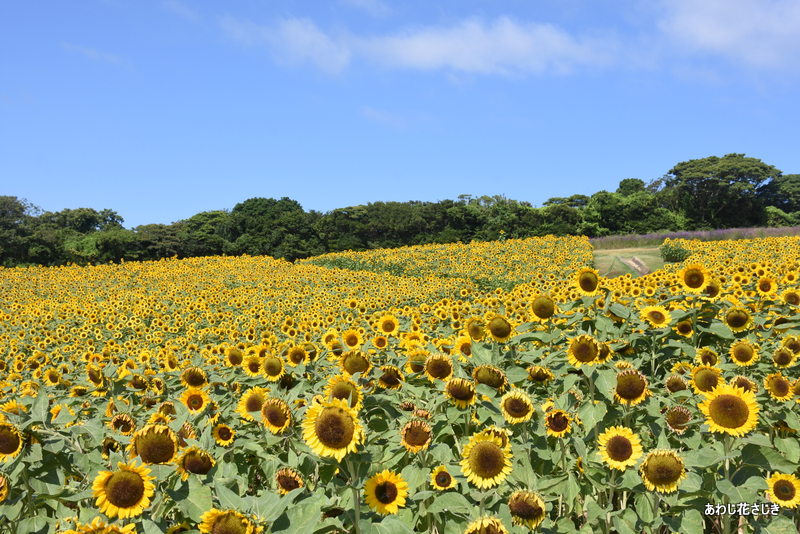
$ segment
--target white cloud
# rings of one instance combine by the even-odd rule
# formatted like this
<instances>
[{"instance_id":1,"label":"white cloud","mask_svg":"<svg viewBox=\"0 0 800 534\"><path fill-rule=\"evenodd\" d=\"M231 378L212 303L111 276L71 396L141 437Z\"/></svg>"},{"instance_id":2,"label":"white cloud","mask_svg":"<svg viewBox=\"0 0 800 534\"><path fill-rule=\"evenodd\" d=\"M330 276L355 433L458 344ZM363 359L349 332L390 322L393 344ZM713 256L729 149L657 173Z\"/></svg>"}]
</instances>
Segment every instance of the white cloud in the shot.
<instances>
[{"instance_id":1,"label":"white cloud","mask_svg":"<svg viewBox=\"0 0 800 534\"><path fill-rule=\"evenodd\" d=\"M163 3L164 8L176 15L189 21L194 22L199 21L199 14L193 8L179 0L165 0Z\"/></svg>"},{"instance_id":2,"label":"white cloud","mask_svg":"<svg viewBox=\"0 0 800 534\"><path fill-rule=\"evenodd\" d=\"M119 56L101 51L96 49L75 44L66 42L62 42L61 47L69 51L77 53L93 61L115 64L121 64L125 61Z\"/></svg>"},{"instance_id":3,"label":"white cloud","mask_svg":"<svg viewBox=\"0 0 800 534\"><path fill-rule=\"evenodd\" d=\"M663 17L659 22L659 28L685 48L692 52L696 51L719 55L756 67L784 67L795 63L800 57L800 2L793 0L670 0L664 3Z\"/></svg>"},{"instance_id":4,"label":"white cloud","mask_svg":"<svg viewBox=\"0 0 800 534\"><path fill-rule=\"evenodd\" d=\"M363 11L375 17L383 17L388 16L391 12L390 6L379 0L341 0L342 3L349 6Z\"/></svg>"},{"instance_id":5,"label":"white cloud","mask_svg":"<svg viewBox=\"0 0 800 534\"><path fill-rule=\"evenodd\" d=\"M330 72L339 72L348 66L353 58L359 58L387 68L400 68L486 74L520 74L570 71L577 67L603 65L613 62L615 47L613 40L576 37L551 24L519 23L508 17L502 17L488 23L478 19L468 19L452 26L434 26L410 29L383 35L362 36L350 34L331 35L319 29L312 21L305 19L285 19L272 26L261 26L226 16L222 21L223 29L233 38L248 44L266 44L280 59L292 62L311 62L321 69Z\"/></svg>"},{"instance_id":6,"label":"white cloud","mask_svg":"<svg viewBox=\"0 0 800 534\"><path fill-rule=\"evenodd\" d=\"M407 126L408 122L405 118L393 113L383 110L368 106L365 106L360 109L361 116L373 122L394 128L403 128Z\"/></svg>"}]
</instances>

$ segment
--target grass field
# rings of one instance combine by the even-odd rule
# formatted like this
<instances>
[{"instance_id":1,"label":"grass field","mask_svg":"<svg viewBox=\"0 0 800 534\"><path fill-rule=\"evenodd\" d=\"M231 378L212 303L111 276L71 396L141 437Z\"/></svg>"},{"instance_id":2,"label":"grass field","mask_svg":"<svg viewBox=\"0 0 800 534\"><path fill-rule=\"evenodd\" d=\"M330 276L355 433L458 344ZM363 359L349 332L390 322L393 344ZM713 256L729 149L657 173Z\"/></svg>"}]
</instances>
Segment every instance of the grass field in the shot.
<instances>
[{"instance_id":1,"label":"grass field","mask_svg":"<svg viewBox=\"0 0 800 534\"><path fill-rule=\"evenodd\" d=\"M654 247L641 247L637 248L627 248L600 250L594 250L594 258L595 266L602 276L609 277L614 277L629 274L633 276L638 276L652 272L663 267L664 263L662 259L658 248ZM646 269L635 268L637 258Z\"/></svg>"}]
</instances>

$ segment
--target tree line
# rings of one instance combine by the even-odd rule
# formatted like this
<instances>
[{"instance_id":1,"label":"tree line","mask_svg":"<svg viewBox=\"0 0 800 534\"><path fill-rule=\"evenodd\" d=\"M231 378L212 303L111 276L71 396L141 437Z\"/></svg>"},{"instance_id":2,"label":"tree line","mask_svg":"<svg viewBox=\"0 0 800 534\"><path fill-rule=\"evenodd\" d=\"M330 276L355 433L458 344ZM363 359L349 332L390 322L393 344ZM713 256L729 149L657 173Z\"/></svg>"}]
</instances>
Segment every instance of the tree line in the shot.
<instances>
[{"instance_id":1,"label":"tree line","mask_svg":"<svg viewBox=\"0 0 800 534\"><path fill-rule=\"evenodd\" d=\"M207 211L171 224L148 224L126 229L119 214L109 209L78 208L46 213L26 201L12 196L0 196L0 266L36 264L51 265L201 256L214 255L265 254L292 260L329 252L422 244L478 241L548 235L584 234L593 237L616 234L761 226L791 226L800 224L800 174L784 174L773 166L739 153L680 162L661 178L647 183L637 178L622 179L616 190L551 198L540 207L501 196L460 195L456 200L395 202L377 202L333 210L329 212L305 211L298 202L289 198L251 198L235 205L231 210Z\"/></svg>"}]
</instances>

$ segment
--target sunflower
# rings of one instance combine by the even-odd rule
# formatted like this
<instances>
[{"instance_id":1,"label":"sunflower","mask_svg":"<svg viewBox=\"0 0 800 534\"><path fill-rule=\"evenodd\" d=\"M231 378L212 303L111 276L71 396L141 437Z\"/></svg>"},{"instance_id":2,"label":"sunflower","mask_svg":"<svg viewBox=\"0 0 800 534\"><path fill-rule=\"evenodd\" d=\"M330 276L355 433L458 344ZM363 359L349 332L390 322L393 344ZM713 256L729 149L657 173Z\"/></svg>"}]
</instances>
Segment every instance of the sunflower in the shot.
<instances>
[{"instance_id":1,"label":"sunflower","mask_svg":"<svg viewBox=\"0 0 800 534\"><path fill-rule=\"evenodd\" d=\"M15 426L10 423L4 422L0 422L0 462L7 462L19 455L23 447L23 441L21 432Z\"/></svg>"},{"instance_id":2,"label":"sunflower","mask_svg":"<svg viewBox=\"0 0 800 534\"><path fill-rule=\"evenodd\" d=\"M476 383L483 384L500 391L504 390L508 384L508 381L506 375L503 370L497 367L489 365L480 365L475 368L472 373L472 376Z\"/></svg>"},{"instance_id":3,"label":"sunflower","mask_svg":"<svg viewBox=\"0 0 800 534\"><path fill-rule=\"evenodd\" d=\"M130 524L123 526L112 524L108 524L99 517L95 517L90 523L81 523L75 518L70 518L76 522L75 528L62 532L62 534L136 534L136 528L135 524Z\"/></svg>"},{"instance_id":4,"label":"sunflower","mask_svg":"<svg viewBox=\"0 0 800 534\"><path fill-rule=\"evenodd\" d=\"M296 366L302 364L306 364L311 360L308 353L303 345L294 345L287 351L286 356L286 360L288 364L292 366Z\"/></svg>"},{"instance_id":5,"label":"sunflower","mask_svg":"<svg viewBox=\"0 0 800 534\"><path fill-rule=\"evenodd\" d=\"M665 416L665 422L668 428L677 434L682 435L687 430L689 421L691 420L691 412L686 408L682 406L673 406L666 411Z\"/></svg>"},{"instance_id":6,"label":"sunflower","mask_svg":"<svg viewBox=\"0 0 800 534\"><path fill-rule=\"evenodd\" d=\"M600 284L600 276L598 271L588 267L584 267L575 273L575 280L577 288L580 294L586 296L592 296L597 294Z\"/></svg>"},{"instance_id":7,"label":"sunflower","mask_svg":"<svg viewBox=\"0 0 800 534\"><path fill-rule=\"evenodd\" d=\"M767 276L762 276L758 281L756 285L756 289L759 295L763 298L771 298L775 296L777 292L778 286L776 280L771 277Z\"/></svg>"},{"instance_id":8,"label":"sunflower","mask_svg":"<svg viewBox=\"0 0 800 534\"><path fill-rule=\"evenodd\" d=\"M759 388L757 384L753 381L746 377L742 375L736 375L729 380L729 383L731 386L740 388L747 392L758 393Z\"/></svg>"},{"instance_id":9,"label":"sunflower","mask_svg":"<svg viewBox=\"0 0 800 534\"><path fill-rule=\"evenodd\" d=\"M385 470L374 475L367 480L364 488L366 501L369 506L378 513L382 515L391 514L396 514L400 507L405 506L406 500L408 493L408 485L401 475L388 470Z\"/></svg>"},{"instance_id":10,"label":"sunflower","mask_svg":"<svg viewBox=\"0 0 800 534\"><path fill-rule=\"evenodd\" d=\"M382 335L387 336L396 336L399 330L399 323L396 317L389 314L385 314L379 318L377 322L377 326L376 330Z\"/></svg>"},{"instance_id":11,"label":"sunflower","mask_svg":"<svg viewBox=\"0 0 800 534\"><path fill-rule=\"evenodd\" d=\"M283 433L290 425L292 420L290 407L285 401L275 398L269 398L263 404L261 410L261 419L263 423L270 432L277 435Z\"/></svg>"},{"instance_id":12,"label":"sunflower","mask_svg":"<svg viewBox=\"0 0 800 534\"><path fill-rule=\"evenodd\" d=\"M464 534L508 534L508 531L499 518L495 517L483 516L471 522L465 529Z\"/></svg>"},{"instance_id":13,"label":"sunflower","mask_svg":"<svg viewBox=\"0 0 800 534\"><path fill-rule=\"evenodd\" d=\"M244 354L239 348L235 347L230 347L224 350L225 357L223 360L224 365L228 367L237 367L242 364L244 358Z\"/></svg>"},{"instance_id":14,"label":"sunflower","mask_svg":"<svg viewBox=\"0 0 800 534\"><path fill-rule=\"evenodd\" d=\"M438 380L446 381L453 373L453 362L449 356L442 354L432 354L426 358L424 365L425 374L431 382Z\"/></svg>"},{"instance_id":15,"label":"sunflower","mask_svg":"<svg viewBox=\"0 0 800 534\"><path fill-rule=\"evenodd\" d=\"M678 334L684 337L691 337L693 334L693 325L692 321L688 319L685 319L678 322L674 325L673 330Z\"/></svg>"},{"instance_id":16,"label":"sunflower","mask_svg":"<svg viewBox=\"0 0 800 534\"><path fill-rule=\"evenodd\" d=\"M241 397L238 403L236 411L243 420L250 421L255 421L257 414L259 414L264 403L268 399L269 390L262 387L252 387L245 392Z\"/></svg>"},{"instance_id":17,"label":"sunflower","mask_svg":"<svg viewBox=\"0 0 800 534\"><path fill-rule=\"evenodd\" d=\"M677 273L679 283L683 290L692 293L698 294L703 292L709 283L711 278L709 273L705 267L699 264L689 264Z\"/></svg>"},{"instance_id":18,"label":"sunflower","mask_svg":"<svg viewBox=\"0 0 800 534\"><path fill-rule=\"evenodd\" d=\"M488 322L485 329L492 339L498 342L505 342L514 334L514 327L506 318L501 315L494 315Z\"/></svg>"},{"instance_id":19,"label":"sunflower","mask_svg":"<svg viewBox=\"0 0 800 534\"><path fill-rule=\"evenodd\" d=\"M667 390L671 393L675 393L678 391L686 390L689 386L687 381L682 376L675 374L671 374L665 381L665 386Z\"/></svg>"},{"instance_id":20,"label":"sunflower","mask_svg":"<svg viewBox=\"0 0 800 534\"><path fill-rule=\"evenodd\" d=\"M729 351L733 363L739 366L752 366L759 358L758 346L746 340L741 340L732 344Z\"/></svg>"},{"instance_id":21,"label":"sunflower","mask_svg":"<svg viewBox=\"0 0 800 534\"><path fill-rule=\"evenodd\" d=\"M215 464L214 458L207 452L197 447L189 447L176 458L177 470L183 480L187 480L190 473L195 474L204 475L208 473Z\"/></svg>"},{"instance_id":22,"label":"sunflower","mask_svg":"<svg viewBox=\"0 0 800 534\"><path fill-rule=\"evenodd\" d=\"M9 493L8 479L4 475L0 475L0 503L5 501Z\"/></svg>"},{"instance_id":23,"label":"sunflower","mask_svg":"<svg viewBox=\"0 0 800 534\"><path fill-rule=\"evenodd\" d=\"M796 508L800 503L800 479L794 475L774 473L766 480L768 487L767 494L771 501L784 508Z\"/></svg>"},{"instance_id":24,"label":"sunflower","mask_svg":"<svg viewBox=\"0 0 800 534\"><path fill-rule=\"evenodd\" d=\"M694 367L691 371L691 383L695 393L709 392L719 385L723 383L721 376L721 370L717 367L704 365Z\"/></svg>"},{"instance_id":25,"label":"sunflower","mask_svg":"<svg viewBox=\"0 0 800 534\"><path fill-rule=\"evenodd\" d=\"M549 319L556 313L557 309L555 302L549 295L539 295L534 298L531 306L531 310L536 320L543 321Z\"/></svg>"},{"instance_id":26,"label":"sunflower","mask_svg":"<svg viewBox=\"0 0 800 534\"><path fill-rule=\"evenodd\" d=\"M130 463L119 462L117 471L101 471L93 481L92 487L95 504L101 512L110 518L118 517L122 519L133 517L139 515L149 506L151 497L155 494L154 476L149 476L150 472L148 468Z\"/></svg>"},{"instance_id":27,"label":"sunflower","mask_svg":"<svg viewBox=\"0 0 800 534\"><path fill-rule=\"evenodd\" d=\"M509 496L508 504L514 524L525 526L530 529L533 529L543 522L546 516L546 507L543 499L538 493L527 491L515 491Z\"/></svg>"},{"instance_id":28,"label":"sunflower","mask_svg":"<svg viewBox=\"0 0 800 534\"><path fill-rule=\"evenodd\" d=\"M571 431L571 425L572 417L566 412L559 409L554 409L547 412L545 416L545 423L547 434L554 437L562 437Z\"/></svg>"},{"instance_id":29,"label":"sunflower","mask_svg":"<svg viewBox=\"0 0 800 534\"><path fill-rule=\"evenodd\" d=\"M640 311L641 320L648 322L653 328L660 328L668 326L672 319L670 312L662 306L647 306Z\"/></svg>"},{"instance_id":30,"label":"sunflower","mask_svg":"<svg viewBox=\"0 0 800 534\"><path fill-rule=\"evenodd\" d=\"M793 289L787 289L781 293L781 298L784 303L793 306L800 306L800 291Z\"/></svg>"},{"instance_id":31,"label":"sunflower","mask_svg":"<svg viewBox=\"0 0 800 534\"><path fill-rule=\"evenodd\" d=\"M124 435L130 435L135 431L136 425L135 421L129 414L123 413L115 414L108 424L110 428Z\"/></svg>"},{"instance_id":32,"label":"sunflower","mask_svg":"<svg viewBox=\"0 0 800 534\"><path fill-rule=\"evenodd\" d=\"M435 490L442 491L449 489L455 486L456 482L455 480L444 465L440 465L433 470L431 474L431 485Z\"/></svg>"},{"instance_id":33,"label":"sunflower","mask_svg":"<svg viewBox=\"0 0 800 534\"><path fill-rule=\"evenodd\" d=\"M754 393L745 391L743 389L723 384L714 388L711 392L706 393L706 400L697 406L706 418L706 422L711 432L726 433L735 436L742 436L754 429L758 421L759 406L756 401Z\"/></svg>"},{"instance_id":34,"label":"sunflower","mask_svg":"<svg viewBox=\"0 0 800 534\"><path fill-rule=\"evenodd\" d=\"M651 393L648 387L648 382L645 376L637 370L633 369L627 369L617 374L616 385L614 391L614 396L615 400L623 404L636 405L644 401Z\"/></svg>"},{"instance_id":35,"label":"sunflower","mask_svg":"<svg viewBox=\"0 0 800 534\"><path fill-rule=\"evenodd\" d=\"M380 368L382 373L378 380L378 385L385 389L396 390L401 388L405 378L402 372L398 367L391 365L385 365Z\"/></svg>"},{"instance_id":36,"label":"sunflower","mask_svg":"<svg viewBox=\"0 0 800 534\"><path fill-rule=\"evenodd\" d=\"M232 444L235 438L235 431L230 426L221 423L213 427L212 434L217 444L221 446L226 447Z\"/></svg>"},{"instance_id":37,"label":"sunflower","mask_svg":"<svg viewBox=\"0 0 800 534\"><path fill-rule=\"evenodd\" d=\"M346 348L351 350L360 347L363 343L363 337L360 332L356 329L348 329L342 333L341 339L344 344Z\"/></svg>"},{"instance_id":38,"label":"sunflower","mask_svg":"<svg viewBox=\"0 0 800 534\"><path fill-rule=\"evenodd\" d=\"M275 474L275 479L279 493L285 495L296 489L304 487L304 482L299 472L290 467L285 467L278 470Z\"/></svg>"},{"instance_id":39,"label":"sunflower","mask_svg":"<svg viewBox=\"0 0 800 534\"><path fill-rule=\"evenodd\" d=\"M504 418L509 424L513 424L526 422L531 419L534 412L534 407L529 397L521 390L515 389L507 393L501 398L500 403L501 411Z\"/></svg>"},{"instance_id":40,"label":"sunflower","mask_svg":"<svg viewBox=\"0 0 800 534\"><path fill-rule=\"evenodd\" d=\"M774 373L764 377L764 387L772 398L779 401L786 401L791 399L794 394L791 381L780 373Z\"/></svg>"},{"instance_id":41,"label":"sunflower","mask_svg":"<svg viewBox=\"0 0 800 534\"><path fill-rule=\"evenodd\" d=\"M752 324L752 317L749 311L742 307L737 306L730 309L724 314L723 319L725 323L730 329L733 332L737 333L748 329Z\"/></svg>"},{"instance_id":42,"label":"sunflower","mask_svg":"<svg viewBox=\"0 0 800 534\"><path fill-rule=\"evenodd\" d=\"M357 413L346 401L339 399L322 400L308 408L303 425L303 437L313 452L324 457L332 457L340 462L348 452L354 452L363 439L363 430L358 420Z\"/></svg>"},{"instance_id":43,"label":"sunflower","mask_svg":"<svg viewBox=\"0 0 800 534\"><path fill-rule=\"evenodd\" d=\"M446 383L444 391L445 395L455 404L455 406L462 409L475 404L477 397L475 387L473 383L467 379L451 377Z\"/></svg>"},{"instance_id":44,"label":"sunflower","mask_svg":"<svg viewBox=\"0 0 800 534\"><path fill-rule=\"evenodd\" d=\"M189 367L182 372L180 378L182 384L187 388L192 387L199 388L207 385L208 381L206 372L201 367Z\"/></svg>"},{"instance_id":45,"label":"sunflower","mask_svg":"<svg viewBox=\"0 0 800 534\"><path fill-rule=\"evenodd\" d=\"M707 347L702 347L697 349L695 354L695 358L699 365L704 365L713 366L718 364L720 360L719 356L717 352Z\"/></svg>"},{"instance_id":46,"label":"sunflower","mask_svg":"<svg viewBox=\"0 0 800 534\"><path fill-rule=\"evenodd\" d=\"M128 449L132 457L139 456L144 463L153 464L159 464L170 463L174 458L178 450L178 442L177 437L173 431L168 427L163 425L151 425L144 426L132 436Z\"/></svg>"},{"instance_id":47,"label":"sunflower","mask_svg":"<svg viewBox=\"0 0 800 534\"><path fill-rule=\"evenodd\" d=\"M340 364L343 371L349 375L353 375L359 372L363 376L367 374L372 366L370 359L363 353L357 350L344 353L341 357Z\"/></svg>"},{"instance_id":48,"label":"sunflower","mask_svg":"<svg viewBox=\"0 0 800 534\"><path fill-rule=\"evenodd\" d=\"M598 439L599 453L603 461L611 468L625 471L624 470L628 467L635 465L638 459L643 453L640 439L631 429L620 426L615 426L608 429L600 435Z\"/></svg>"},{"instance_id":49,"label":"sunflower","mask_svg":"<svg viewBox=\"0 0 800 534\"><path fill-rule=\"evenodd\" d=\"M347 375L334 375L329 380L325 390L325 395L330 399L341 399L347 401L350 407L357 411L361 409L363 400L363 395L360 387L353 381L349 379Z\"/></svg>"},{"instance_id":50,"label":"sunflower","mask_svg":"<svg viewBox=\"0 0 800 534\"><path fill-rule=\"evenodd\" d=\"M648 453L640 467L640 474L644 484L649 491L655 491L663 493L669 493L677 491L679 483L687 476L684 461L675 451L657 449Z\"/></svg>"},{"instance_id":51,"label":"sunflower","mask_svg":"<svg viewBox=\"0 0 800 534\"><path fill-rule=\"evenodd\" d=\"M172 525L172 526L168 527L165 534L178 534L186 532L193 530L191 525L186 521L178 523Z\"/></svg>"},{"instance_id":52,"label":"sunflower","mask_svg":"<svg viewBox=\"0 0 800 534\"><path fill-rule=\"evenodd\" d=\"M264 358L262 358L257 354L248 354L244 359L241 365L245 372L248 377L257 377L261 375L263 367L263 362Z\"/></svg>"},{"instance_id":53,"label":"sunflower","mask_svg":"<svg viewBox=\"0 0 800 534\"><path fill-rule=\"evenodd\" d=\"M204 390L196 388L187 388L180 398L181 402L185 405L190 413L194 414L198 414L203 412L211 401L210 397Z\"/></svg>"},{"instance_id":54,"label":"sunflower","mask_svg":"<svg viewBox=\"0 0 800 534\"><path fill-rule=\"evenodd\" d=\"M472 436L462 451L461 469L469 482L481 489L486 489L499 485L511 471L512 467L511 461L512 457L509 444L503 446L502 440L495 436L484 433L479 433Z\"/></svg>"},{"instance_id":55,"label":"sunflower","mask_svg":"<svg viewBox=\"0 0 800 534\"><path fill-rule=\"evenodd\" d=\"M415 420L406 424L400 431L401 437L401 444L405 447L408 452L415 453L425 449L430 445L432 437L432 431L428 423L424 421Z\"/></svg>"},{"instance_id":56,"label":"sunflower","mask_svg":"<svg viewBox=\"0 0 800 534\"><path fill-rule=\"evenodd\" d=\"M597 342L592 336L584 334L570 340L567 356L569 363L578 368L582 365L594 365L597 361L600 352L600 348Z\"/></svg>"},{"instance_id":57,"label":"sunflower","mask_svg":"<svg viewBox=\"0 0 800 534\"><path fill-rule=\"evenodd\" d=\"M265 376L268 381L273 382L280 380L286 373L286 371L283 360L279 357L274 355L269 355L261 361L261 368L260 372Z\"/></svg>"},{"instance_id":58,"label":"sunflower","mask_svg":"<svg viewBox=\"0 0 800 534\"><path fill-rule=\"evenodd\" d=\"M539 384L545 384L550 381L554 379L554 374L548 368L541 366L537 365L535 366L531 366L528 370L528 378L533 382Z\"/></svg>"},{"instance_id":59,"label":"sunflower","mask_svg":"<svg viewBox=\"0 0 800 534\"><path fill-rule=\"evenodd\" d=\"M479 341L483 340L486 334L485 324L481 318L473 317L468 320L465 327L468 335L473 341Z\"/></svg>"},{"instance_id":60,"label":"sunflower","mask_svg":"<svg viewBox=\"0 0 800 534\"><path fill-rule=\"evenodd\" d=\"M213 508L202 514L200 524L196 527L202 534L215 534L219 533L232 534L254 534L259 531L255 524L249 519L241 513L234 510L221 510Z\"/></svg>"},{"instance_id":61,"label":"sunflower","mask_svg":"<svg viewBox=\"0 0 800 534\"><path fill-rule=\"evenodd\" d=\"M776 349L773 353L772 357L773 363L776 367L780 368L784 368L791 367L795 362L797 356L788 348L783 346Z\"/></svg>"}]
</instances>

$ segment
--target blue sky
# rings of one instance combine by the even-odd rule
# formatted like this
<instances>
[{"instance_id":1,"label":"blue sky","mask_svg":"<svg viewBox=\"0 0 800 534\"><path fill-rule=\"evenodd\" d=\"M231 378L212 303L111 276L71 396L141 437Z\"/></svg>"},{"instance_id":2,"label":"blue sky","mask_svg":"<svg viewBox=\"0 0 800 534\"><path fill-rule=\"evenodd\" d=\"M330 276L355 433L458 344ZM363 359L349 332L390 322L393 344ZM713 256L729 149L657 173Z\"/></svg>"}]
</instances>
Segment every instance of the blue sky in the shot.
<instances>
[{"instance_id":1,"label":"blue sky","mask_svg":"<svg viewBox=\"0 0 800 534\"><path fill-rule=\"evenodd\" d=\"M465 195L499 194L540 205L550 197L615 189L621 178L658 179L680 160L738 152L762 159L787 173L800 173L798 82L800 77L800 4L794 0L446 0L440 1L334 0L325 1L235 0L223 2L88 0L80 2L5 2L0 10L0 194L20 196L49 211L78 207L111 208L123 215L126 226L177 221L204 210L229 209L246 198L288 196L319 212L379 200L437 200Z\"/></svg>"}]
</instances>

